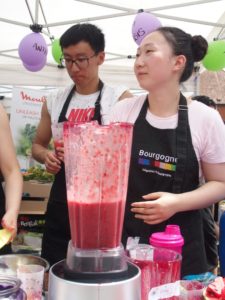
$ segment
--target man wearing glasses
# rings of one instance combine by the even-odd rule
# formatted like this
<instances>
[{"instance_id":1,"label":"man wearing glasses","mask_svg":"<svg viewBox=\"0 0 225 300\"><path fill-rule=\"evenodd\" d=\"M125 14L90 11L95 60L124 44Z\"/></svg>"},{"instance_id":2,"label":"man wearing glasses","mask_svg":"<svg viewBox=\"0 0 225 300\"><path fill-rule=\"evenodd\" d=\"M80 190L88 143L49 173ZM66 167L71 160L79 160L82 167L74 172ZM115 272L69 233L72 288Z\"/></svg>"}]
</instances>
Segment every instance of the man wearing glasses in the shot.
<instances>
[{"instance_id":1,"label":"man wearing glasses","mask_svg":"<svg viewBox=\"0 0 225 300\"><path fill-rule=\"evenodd\" d=\"M68 29L60 38L60 43L63 54L61 61L66 68L69 75L73 82L71 86L67 87L49 95L46 102L43 104L40 122L38 126L32 149L32 154L35 159L46 166L48 172L55 174L55 179L50 194L48 206L46 214L46 221L42 245L42 257L48 260L51 265L60 260L65 259L70 233L66 193L65 173L63 161L63 147L57 147L57 155L48 149L48 145L52 137L51 127L53 123L60 123L65 121L82 122L96 120L101 124L106 124L108 120L108 116L112 107L118 100L132 96L128 90L124 87L111 87L103 83L99 77L99 67L104 61L105 55L104 51L105 45L104 35L98 27L89 23L75 25Z\"/></svg>"}]
</instances>

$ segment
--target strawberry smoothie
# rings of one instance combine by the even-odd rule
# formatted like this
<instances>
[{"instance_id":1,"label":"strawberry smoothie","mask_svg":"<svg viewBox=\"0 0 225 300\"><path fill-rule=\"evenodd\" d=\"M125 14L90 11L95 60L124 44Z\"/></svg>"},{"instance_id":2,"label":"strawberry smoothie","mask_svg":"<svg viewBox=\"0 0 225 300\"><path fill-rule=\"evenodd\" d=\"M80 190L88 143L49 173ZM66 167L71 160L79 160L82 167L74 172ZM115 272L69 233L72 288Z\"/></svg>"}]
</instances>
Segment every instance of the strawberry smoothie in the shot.
<instances>
[{"instance_id":1,"label":"strawberry smoothie","mask_svg":"<svg viewBox=\"0 0 225 300\"><path fill-rule=\"evenodd\" d=\"M64 145L63 140L54 140L54 145L56 156L60 155L59 154L58 152L60 152L56 149L59 147L63 148Z\"/></svg>"},{"instance_id":2,"label":"strawberry smoothie","mask_svg":"<svg viewBox=\"0 0 225 300\"><path fill-rule=\"evenodd\" d=\"M70 199L68 202L69 210L69 214L71 233L73 245L79 248L86 249L94 249L113 248L119 246L121 238L122 227L122 223L124 211L124 204L121 200L116 202L116 201L86 203L71 201Z\"/></svg>"}]
</instances>

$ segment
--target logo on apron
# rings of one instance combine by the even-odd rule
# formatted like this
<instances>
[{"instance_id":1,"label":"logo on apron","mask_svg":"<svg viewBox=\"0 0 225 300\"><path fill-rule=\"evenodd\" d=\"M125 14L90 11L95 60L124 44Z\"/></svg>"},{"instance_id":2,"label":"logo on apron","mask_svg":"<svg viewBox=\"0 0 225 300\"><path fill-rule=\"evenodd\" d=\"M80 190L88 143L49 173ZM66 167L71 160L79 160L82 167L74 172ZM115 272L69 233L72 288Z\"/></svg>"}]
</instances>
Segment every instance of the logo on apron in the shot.
<instances>
[{"instance_id":1,"label":"logo on apron","mask_svg":"<svg viewBox=\"0 0 225 300\"><path fill-rule=\"evenodd\" d=\"M142 149L139 150L138 161L138 165L143 166L143 167L142 171L148 173L155 173L161 176L165 176L170 177L172 176L171 172L175 172L176 170L177 158L170 156L162 154L145 151Z\"/></svg>"},{"instance_id":2,"label":"logo on apron","mask_svg":"<svg viewBox=\"0 0 225 300\"><path fill-rule=\"evenodd\" d=\"M95 109L93 106L93 108L77 109L72 109L69 115L68 120L74 122L87 122L91 120L93 118Z\"/></svg>"}]
</instances>

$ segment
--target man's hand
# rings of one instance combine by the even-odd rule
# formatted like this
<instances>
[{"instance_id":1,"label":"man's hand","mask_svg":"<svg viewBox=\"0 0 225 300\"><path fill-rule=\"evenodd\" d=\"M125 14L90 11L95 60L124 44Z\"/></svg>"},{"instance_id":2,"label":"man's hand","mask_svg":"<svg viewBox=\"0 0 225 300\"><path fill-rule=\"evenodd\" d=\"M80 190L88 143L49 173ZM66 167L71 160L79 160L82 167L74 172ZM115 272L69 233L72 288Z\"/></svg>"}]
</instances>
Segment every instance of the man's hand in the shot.
<instances>
[{"instance_id":1,"label":"man's hand","mask_svg":"<svg viewBox=\"0 0 225 300\"><path fill-rule=\"evenodd\" d=\"M51 151L47 151L47 153L45 157L45 162L44 162L47 172L54 174L57 174L61 168L61 161L55 153Z\"/></svg>"}]
</instances>

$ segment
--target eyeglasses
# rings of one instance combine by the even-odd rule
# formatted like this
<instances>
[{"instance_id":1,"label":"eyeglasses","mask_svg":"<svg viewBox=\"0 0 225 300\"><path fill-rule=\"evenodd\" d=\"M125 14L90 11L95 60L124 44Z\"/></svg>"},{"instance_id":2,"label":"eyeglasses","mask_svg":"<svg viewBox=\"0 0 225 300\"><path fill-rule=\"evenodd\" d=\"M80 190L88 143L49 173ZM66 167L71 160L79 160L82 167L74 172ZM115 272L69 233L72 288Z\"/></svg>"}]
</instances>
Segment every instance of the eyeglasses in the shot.
<instances>
[{"instance_id":1,"label":"eyeglasses","mask_svg":"<svg viewBox=\"0 0 225 300\"><path fill-rule=\"evenodd\" d=\"M61 58L61 61L62 65L66 66L68 68L72 68L73 64L74 64L80 69L84 69L88 67L89 65L89 60L95 56L97 55L95 54L91 55L93 56L87 57L80 57L76 59L66 58L65 57Z\"/></svg>"}]
</instances>

